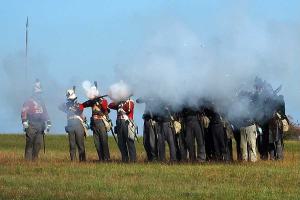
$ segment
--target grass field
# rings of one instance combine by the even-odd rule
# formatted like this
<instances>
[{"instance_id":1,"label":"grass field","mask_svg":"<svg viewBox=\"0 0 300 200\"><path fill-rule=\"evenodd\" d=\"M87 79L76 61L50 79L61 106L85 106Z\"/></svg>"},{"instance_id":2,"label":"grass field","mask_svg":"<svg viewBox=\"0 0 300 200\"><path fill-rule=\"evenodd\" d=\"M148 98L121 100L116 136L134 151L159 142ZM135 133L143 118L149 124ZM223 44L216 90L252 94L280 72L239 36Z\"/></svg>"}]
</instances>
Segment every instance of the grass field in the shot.
<instances>
[{"instance_id":1,"label":"grass field","mask_svg":"<svg viewBox=\"0 0 300 200\"><path fill-rule=\"evenodd\" d=\"M117 162L107 163L96 163L96 154L91 137L87 137L86 144L88 163L69 162L67 136L46 136L46 154L40 153L40 159L36 162L27 162L23 160L23 156L25 140L23 135L0 135L0 199L126 199L244 199L300 199L300 143L296 141L286 141L285 150L285 160L276 162L266 161L260 161L254 164L250 163L243 163L221 164L217 163L197 164L181 164L171 165L155 163L151 164L144 162L145 156L142 145L137 145L139 163L134 164L122 164ZM110 138L110 147L113 160L119 160L119 152L112 138Z\"/></svg>"}]
</instances>

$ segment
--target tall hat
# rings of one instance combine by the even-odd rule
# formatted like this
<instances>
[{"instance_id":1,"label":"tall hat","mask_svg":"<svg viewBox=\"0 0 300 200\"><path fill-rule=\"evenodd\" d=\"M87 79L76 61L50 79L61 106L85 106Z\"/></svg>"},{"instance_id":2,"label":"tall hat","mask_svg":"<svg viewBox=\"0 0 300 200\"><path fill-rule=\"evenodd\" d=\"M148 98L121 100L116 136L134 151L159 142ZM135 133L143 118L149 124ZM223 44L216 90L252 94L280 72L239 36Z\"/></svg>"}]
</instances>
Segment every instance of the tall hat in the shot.
<instances>
[{"instance_id":1,"label":"tall hat","mask_svg":"<svg viewBox=\"0 0 300 200\"><path fill-rule=\"evenodd\" d=\"M89 92L88 90L88 94L87 94L89 99L93 99L100 95L100 93L98 89L98 86L97 81L94 81L94 85L91 86Z\"/></svg>"},{"instance_id":2,"label":"tall hat","mask_svg":"<svg viewBox=\"0 0 300 200\"><path fill-rule=\"evenodd\" d=\"M35 84L34 82L33 92L36 93L42 93L42 89L41 84L39 80L40 79L36 79Z\"/></svg>"},{"instance_id":3,"label":"tall hat","mask_svg":"<svg viewBox=\"0 0 300 200\"><path fill-rule=\"evenodd\" d=\"M68 100L73 100L77 99L77 97L75 93L75 87L74 85L72 89L68 89L66 92L66 96Z\"/></svg>"}]
</instances>

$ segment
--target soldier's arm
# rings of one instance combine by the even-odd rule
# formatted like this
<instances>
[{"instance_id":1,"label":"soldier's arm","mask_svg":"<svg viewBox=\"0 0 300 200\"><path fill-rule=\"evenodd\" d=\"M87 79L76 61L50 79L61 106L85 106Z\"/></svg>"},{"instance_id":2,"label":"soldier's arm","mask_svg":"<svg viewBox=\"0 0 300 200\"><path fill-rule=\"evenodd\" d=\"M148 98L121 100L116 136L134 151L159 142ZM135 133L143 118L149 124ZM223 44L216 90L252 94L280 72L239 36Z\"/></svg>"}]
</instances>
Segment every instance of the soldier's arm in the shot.
<instances>
[{"instance_id":1,"label":"soldier's arm","mask_svg":"<svg viewBox=\"0 0 300 200\"><path fill-rule=\"evenodd\" d=\"M141 97L137 99L136 98L136 103L145 103L145 99Z\"/></svg>"},{"instance_id":2,"label":"soldier's arm","mask_svg":"<svg viewBox=\"0 0 300 200\"><path fill-rule=\"evenodd\" d=\"M50 121L50 120L47 109L44 103L42 103L43 112L42 116L43 115L44 122L45 121Z\"/></svg>"},{"instance_id":3,"label":"soldier's arm","mask_svg":"<svg viewBox=\"0 0 300 200\"><path fill-rule=\"evenodd\" d=\"M22 123L28 120L27 119L28 112L30 108L30 104L28 101L24 103L22 109L21 113L21 117Z\"/></svg>"},{"instance_id":4,"label":"soldier's arm","mask_svg":"<svg viewBox=\"0 0 300 200\"><path fill-rule=\"evenodd\" d=\"M111 102L108 106L108 108L115 110L119 109L118 108L118 106L115 102Z\"/></svg>"},{"instance_id":5,"label":"soldier's arm","mask_svg":"<svg viewBox=\"0 0 300 200\"><path fill-rule=\"evenodd\" d=\"M67 112L67 107L65 103L62 103L62 104L58 106L58 109L64 112Z\"/></svg>"},{"instance_id":6,"label":"soldier's arm","mask_svg":"<svg viewBox=\"0 0 300 200\"><path fill-rule=\"evenodd\" d=\"M134 102L131 100L130 100L126 102L123 107L123 110L128 114L134 110Z\"/></svg>"},{"instance_id":7,"label":"soldier's arm","mask_svg":"<svg viewBox=\"0 0 300 200\"><path fill-rule=\"evenodd\" d=\"M88 107L92 107L94 103L93 100L88 100L81 104L83 107L84 108Z\"/></svg>"}]
</instances>

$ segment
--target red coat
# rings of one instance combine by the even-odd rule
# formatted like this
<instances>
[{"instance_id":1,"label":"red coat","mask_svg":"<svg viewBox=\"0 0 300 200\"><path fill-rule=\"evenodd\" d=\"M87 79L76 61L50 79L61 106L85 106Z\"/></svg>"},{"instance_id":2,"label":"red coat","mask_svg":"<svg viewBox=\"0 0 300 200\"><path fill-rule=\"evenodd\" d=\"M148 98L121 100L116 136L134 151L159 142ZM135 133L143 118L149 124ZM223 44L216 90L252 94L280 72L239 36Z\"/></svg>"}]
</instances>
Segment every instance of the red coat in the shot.
<instances>
[{"instance_id":1,"label":"red coat","mask_svg":"<svg viewBox=\"0 0 300 200\"><path fill-rule=\"evenodd\" d=\"M113 102L108 105L109 108L112 109L116 110L118 111L118 115L122 115L122 113L123 115L122 111L126 112L124 114L126 114L129 118L133 120L134 114L134 101L130 99L124 102L118 103L118 104Z\"/></svg>"},{"instance_id":2,"label":"red coat","mask_svg":"<svg viewBox=\"0 0 300 200\"><path fill-rule=\"evenodd\" d=\"M83 108L90 107L92 108L93 114L98 114L96 113L100 111L104 114L107 114L109 111L108 107L108 103L106 99L99 99L98 101L90 100L87 101L81 104L81 105Z\"/></svg>"},{"instance_id":3,"label":"red coat","mask_svg":"<svg viewBox=\"0 0 300 200\"><path fill-rule=\"evenodd\" d=\"M44 103L40 100L37 100L33 98L30 98L29 100L24 103L22 108L21 115L22 122L29 120L30 121L42 121L40 122L48 121L49 119L48 113Z\"/></svg>"}]
</instances>

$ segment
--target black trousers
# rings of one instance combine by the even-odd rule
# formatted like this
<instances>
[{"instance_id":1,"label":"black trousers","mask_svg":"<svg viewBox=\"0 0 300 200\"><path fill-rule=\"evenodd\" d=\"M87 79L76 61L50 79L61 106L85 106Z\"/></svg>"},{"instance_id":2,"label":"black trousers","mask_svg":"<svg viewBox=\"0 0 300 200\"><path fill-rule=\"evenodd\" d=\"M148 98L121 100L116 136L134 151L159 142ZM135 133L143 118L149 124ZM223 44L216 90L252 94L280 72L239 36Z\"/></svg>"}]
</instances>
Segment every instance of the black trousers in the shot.
<instances>
[{"instance_id":1,"label":"black trousers","mask_svg":"<svg viewBox=\"0 0 300 200\"><path fill-rule=\"evenodd\" d=\"M29 123L29 127L26 130L26 136L25 155L25 159L28 160L34 160L38 158L39 152L43 144L44 125L43 121L39 123Z\"/></svg>"},{"instance_id":2,"label":"black trousers","mask_svg":"<svg viewBox=\"0 0 300 200\"><path fill-rule=\"evenodd\" d=\"M215 152L214 156L216 160L225 160L226 156L226 150L225 137L223 124L211 124L211 126L210 126L213 139L214 148Z\"/></svg>"},{"instance_id":3,"label":"black trousers","mask_svg":"<svg viewBox=\"0 0 300 200\"><path fill-rule=\"evenodd\" d=\"M278 140L272 143L269 143L268 150L270 157L271 160L282 160L284 156L283 155L283 140L279 139L281 140Z\"/></svg>"},{"instance_id":4,"label":"black trousers","mask_svg":"<svg viewBox=\"0 0 300 200\"><path fill-rule=\"evenodd\" d=\"M96 150L98 155L99 161L106 161L110 160L110 155L108 143L108 135L106 131L105 126L102 120L93 120L92 127L93 133L93 137Z\"/></svg>"},{"instance_id":5,"label":"black trousers","mask_svg":"<svg viewBox=\"0 0 300 200\"><path fill-rule=\"evenodd\" d=\"M176 153L176 157L178 161L187 161L187 156L188 150L187 145L185 139L185 133L183 132L180 133L175 135L175 143Z\"/></svg>"},{"instance_id":6,"label":"black trousers","mask_svg":"<svg viewBox=\"0 0 300 200\"><path fill-rule=\"evenodd\" d=\"M72 120L68 120L68 125L66 128L67 133L68 131L69 141L69 147L70 157L73 162L76 158L76 148L77 146L79 157L79 161L86 161L86 157L84 139L84 129L79 119L73 119Z\"/></svg>"},{"instance_id":7,"label":"black trousers","mask_svg":"<svg viewBox=\"0 0 300 200\"><path fill-rule=\"evenodd\" d=\"M232 143L232 139L228 139L227 136L225 140L226 144L226 156L225 160L228 161L233 161L233 152Z\"/></svg>"},{"instance_id":8,"label":"black trousers","mask_svg":"<svg viewBox=\"0 0 300 200\"><path fill-rule=\"evenodd\" d=\"M158 149L159 159L160 161L164 161L166 160L165 151L165 142L167 142L169 147L170 155L170 161L172 162L176 161L176 152L174 140L174 136L173 132L171 128L171 123L169 122L159 122L158 125Z\"/></svg>"},{"instance_id":9,"label":"black trousers","mask_svg":"<svg viewBox=\"0 0 300 200\"><path fill-rule=\"evenodd\" d=\"M212 160L214 155L214 148L213 139L211 131L211 129L204 129L205 135L205 147L207 160Z\"/></svg>"},{"instance_id":10,"label":"black trousers","mask_svg":"<svg viewBox=\"0 0 300 200\"><path fill-rule=\"evenodd\" d=\"M126 162L130 161L131 162L135 162L136 160L136 150L134 140L128 138L128 123L126 120L122 119L117 119L116 124L116 128L118 140L118 144L121 154L122 158L122 162Z\"/></svg>"},{"instance_id":11,"label":"black trousers","mask_svg":"<svg viewBox=\"0 0 300 200\"><path fill-rule=\"evenodd\" d=\"M151 125L151 120L144 120L144 124L143 139L143 144L147 155L148 161L156 160L158 157L157 141L157 137L156 132L157 134L156 125L154 124Z\"/></svg>"},{"instance_id":12,"label":"black trousers","mask_svg":"<svg viewBox=\"0 0 300 200\"><path fill-rule=\"evenodd\" d=\"M242 159L242 154L241 147L240 142L241 144L241 138L240 131L241 130L237 129L233 131L234 134L234 138L236 142L236 148L237 156L237 160L241 161Z\"/></svg>"},{"instance_id":13,"label":"black trousers","mask_svg":"<svg viewBox=\"0 0 300 200\"><path fill-rule=\"evenodd\" d=\"M267 160L268 158L269 142L269 126L270 125L266 124L262 127L262 132L263 132L261 136L258 137L259 141L258 142L258 150L260 154L260 158L263 160Z\"/></svg>"},{"instance_id":14,"label":"black trousers","mask_svg":"<svg viewBox=\"0 0 300 200\"><path fill-rule=\"evenodd\" d=\"M196 159L199 160L205 161L206 159L205 143L204 132L201 126L197 116L188 116L186 120L186 140L188 148L189 153L189 157L191 161L195 161ZM195 142L196 139L197 146L196 144L197 150L197 156L196 154L194 146Z\"/></svg>"}]
</instances>

